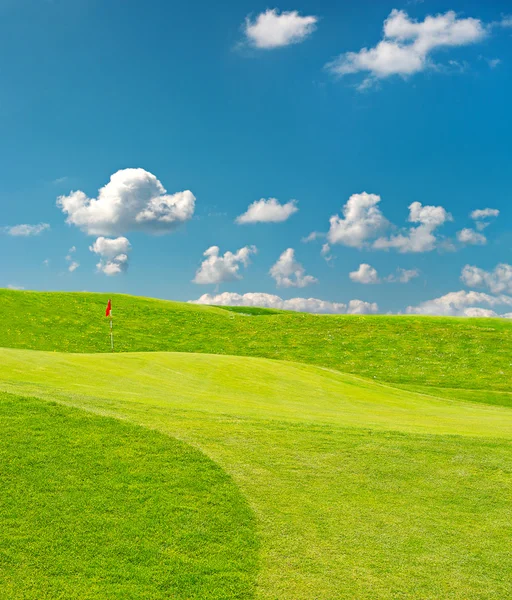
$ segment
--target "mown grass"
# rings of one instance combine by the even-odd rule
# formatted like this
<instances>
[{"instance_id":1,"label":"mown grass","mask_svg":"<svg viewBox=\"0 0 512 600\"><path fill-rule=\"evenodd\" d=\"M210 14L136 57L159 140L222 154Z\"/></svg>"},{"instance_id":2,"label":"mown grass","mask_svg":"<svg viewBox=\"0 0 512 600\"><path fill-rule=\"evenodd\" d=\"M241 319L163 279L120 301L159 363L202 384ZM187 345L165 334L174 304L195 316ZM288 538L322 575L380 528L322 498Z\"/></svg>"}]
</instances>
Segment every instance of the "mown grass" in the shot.
<instances>
[{"instance_id":1,"label":"mown grass","mask_svg":"<svg viewBox=\"0 0 512 600\"><path fill-rule=\"evenodd\" d=\"M257 568L257 540L253 515L236 487L220 468L200 452L168 436L110 418L101 417L52 403L0 393L0 516L0 597L7 599L126 599L253 598Z\"/></svg>"},{"instance_id":2,"label":"mown grass","mask_svg":"<svg viewBox=\"0 0 512 600\"><path fill-rule=\"evenodd\" d=\"M269 315L261 308L251 317L249 309L233 310L119 295L113 295L116 352L155 351L199 352L216 354L255 356L309 363L400 385L429 386L483 390L511 391L512 365L510 350L512 343L512 324L509 320L379 316L336 316L272 311ZM103 314L108 297L104 294L24 292L0 289L0 346L64 352L110 352L108 323Z\"/></svg>"},{"instance_id":3,"label":"mown grass","mask_svg":"<svg viewBox=\"0 0 512 600\"><path fill-rule=\"evenodd\" d=\"M184 354L68 355L4 349L0 357L2 365L2 387L21 393L28 393L156 429L201 449L233 478L257 517L260 551L256 598L293 600L328 599L472 599L508 598L512 593L512 568L510 502L512 491L512 411L506 408L436 399L312 367L250 358Z\"/></svg>"},{"instance_id":4,"label":"mown grass","mask_svg":"<svg viewBox=\"0 0 512 600\"><path fill-rule=\"evenodd\" d=\"M0 390L20 396L34 396L158 431L202 451L227 474L226 481L233 481L254 515L259 546L258 569L255 585L256 545L247 510L235 493L248 527L235 550L247 549L246 563L242 555L234 571L216 571L220 597L235 598L243 592L262 600L360 599L365 600L486 600L512 597L512 524L510 505L512 494L511 323L505 320L370 316L319 316L287 312L209 307L113 295L116 354L97 354L109 351L108 322L103 316L107 295L0 291L0 346L15 348L0 350ZM50 432L54 421L41 418L42 440L58 440L68 450L63 471L75 472L72 441L82 435L74 425L57 437ZM77 544L88 538L75 513L76 496L64 493L61 512L69 514L68 529L77 521ZM213 521L216 536L226 528L228 541L240 518L236 511L226 514L225 524ZM56 564L74 565L78 556L67 546L53 548ZM14 468L10 484L19 479L26 487L38 474ZM19 544L20 574L37 546ZM141 570L138 593L151 592L149 571ZM101 468L94 512L100 511L105 479ZM112 586L101 598L130 598L129 593ZM23 439L24 419L18 419L11 427L13 439ZM31 443L19 447L24 462L32 453L32 426L26 426ZM177 586L186 598L209 598L202 592ZM43 590L49 585L42 570L30 571ZM205 566L198 546L193 547L191 565ZM197 517L208 518L213 506L203 507L199 499ZM12 593L14 579L4 579L0 592ZM119 431L111 430L112 445L120 443ZM133 495L126 505L142 510ZM38 526L46 513L43 505L38 514ZM219 541L220 566L224 565L223 548ZM56 469L60 454L47 464ZM90 463L101 464L99 450ZM18 543L10 530L6 542ZM190 521L192 540L197 521ZM137 459L127 450L127 463Z\"/></svg>"}]
</instances>

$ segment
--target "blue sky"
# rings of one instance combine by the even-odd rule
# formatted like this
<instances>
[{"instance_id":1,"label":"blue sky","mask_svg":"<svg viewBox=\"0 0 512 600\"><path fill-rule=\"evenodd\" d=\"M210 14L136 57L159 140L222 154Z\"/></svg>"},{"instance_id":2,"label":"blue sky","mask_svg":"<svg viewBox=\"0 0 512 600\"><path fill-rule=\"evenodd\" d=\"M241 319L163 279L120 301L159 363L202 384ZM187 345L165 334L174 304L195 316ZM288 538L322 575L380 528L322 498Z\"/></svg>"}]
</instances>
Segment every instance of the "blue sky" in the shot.
<instances>
[{"instance_id":1,"label":"blue sky","mask_svg":"<svg viewBox=\"0 0 512 600\"><path fill-rule=\"evenodd\" d=\"M313 310L379 312L414 310L445 314L509 314L512 310L511 223L511 173L512 11L506 1L342 2L285 2L269 12L269 5L258 1L204 2L77 0L0 0L0 228L0 285L30 289L122 292L180 300L227 293L217 302L278 304L264 293L284 299L313 298L336 304L284 304ZM267 201L253 209L259 222L235 223L259 199ZM97 207L98 191L118 172ZM494 212L472 219L469 213L486 208ZM311 242L302 240L314 231L320 234ZM122 195L128 184L134 193Z\"/></svg>"}]
</instances>

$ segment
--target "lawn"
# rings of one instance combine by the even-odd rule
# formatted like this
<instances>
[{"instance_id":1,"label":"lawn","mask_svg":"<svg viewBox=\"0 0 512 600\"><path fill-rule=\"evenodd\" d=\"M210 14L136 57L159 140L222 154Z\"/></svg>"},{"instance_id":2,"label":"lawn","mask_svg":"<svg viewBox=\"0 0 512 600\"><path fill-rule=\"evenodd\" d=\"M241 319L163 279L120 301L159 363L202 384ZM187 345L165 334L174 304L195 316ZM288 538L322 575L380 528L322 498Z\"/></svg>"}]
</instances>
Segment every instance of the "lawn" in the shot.
<instances>
[{"instance_id":1,"label":"lawn","mask_svg":"<svg viewBox=\"0 0 512 600\"><path fill-rule=\"evenodd\" d=\"M126 353L97 354L109 347L103 313L105 296L2 292L9 315L16 304L26 309L26 319L12 317L0 345L14 347L0 350L0 390L4 392L6 419L2 418L1 446L8 466L15 455L9 486L21 489L30 484L40 495L34 465L25 473L17 466L40 452L49 456L45 469L71 473L62 483L61 498L70 529L82 500L72 477L82 452L92 452L91 464L112 465L113 457L124 456L126 472L132 473L131 462L138 458L164 488L168 474L192 457L199 462L181 470L181 490L194 489L195 468L200 468L212 490L204 507L199 493L197 519L190 522L191 540L201 516L210 525L211 539L184 549L198 587L208 580L208 564L203 560L210 543L220 560L212 561L220 598L295 599L500 599L512 596L512 512L512 409L506 406L510 395L510 354L497 342L511 338L510 323L496 320L318 316L259 311L254 314L121 296L113 298L119 347ZM38 586L63 584L76 559L65 549L52 546L53 527L47 525L41 545L27 547L7 531L5 543L40 566L52 561L65 566L57 583L41 568L27 571L24 595L9 596L13 585L2 571L7 598L40 598L34 591ZM120 493L126 494L127 518L145 543L146 517L137 494L130 494L131 475L117 483ZM129 579L121 567L111 573L119 587L99 591L97 598L130 598L131 585L151 595L145 575ZM156 542L179 531L180 523L166 514L150 532ZM26 532L37 531L45 514L44 503L38 514L25 510L17 516ZM154 559L155 581L168 567L167 597L171 597L176 565ZM104 451L89 447L87 427L102 429L108 439ZM100 508L108 478L118 476L105 467L108 476L99 471L96 497ZM317 336L338 336L322 355ZM181 597L208 598L199 587L197 592L183 587ZM124 453L122 442L131 448L136 438L145 450ZM152 451L154 443L165 445L168 439L170 454ZM58 439L65 451L50 451L48 441ZM43 432L40 446L30 433L33 427ZM170 487L166 492L171 507L179 504ZM77 527L76 540L82 540L85 529ZM177 348L188 353L154 352ZM94 469L86 469L92 483L96 476ZM106 558L104 581L111 576ZM224 554L226 547L233 547L233 556ZM52 415L63 410L60 421Z\"/></svg>"},{"instance_id":2,"label":"lawn","mask_svg":"<svg viewBox=\"0 0 512 600\"><path fill-rule=\"evenodd\" d=\"M202 453L166 435L117 420L47 402L0 393L0 418L2 434L0 438L0 516L0 597L12 599L87 599L124 598L128 599L191 598L252 598L257 568L257 541L254 518L247 504L230 478Z\"/></svg>"}]
</instances>

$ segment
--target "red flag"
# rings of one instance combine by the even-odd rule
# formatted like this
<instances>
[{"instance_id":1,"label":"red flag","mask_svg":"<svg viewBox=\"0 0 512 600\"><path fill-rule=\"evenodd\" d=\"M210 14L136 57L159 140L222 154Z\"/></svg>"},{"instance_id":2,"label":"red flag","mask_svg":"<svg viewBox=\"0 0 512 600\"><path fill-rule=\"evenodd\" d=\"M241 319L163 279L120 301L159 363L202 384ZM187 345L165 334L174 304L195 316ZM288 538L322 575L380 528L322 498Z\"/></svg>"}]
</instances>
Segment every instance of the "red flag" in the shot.
<instances>
[{"instance_id":1,"label":"red flag","mask_svg":"<svg viewBox=\"0 0 512 600\"><path fill-rule=\"evenodd\" d=\"M105 316L107 317L111 316L112 310L111 300L109 299L107 304Z\"/></svg>"}]
</instances>

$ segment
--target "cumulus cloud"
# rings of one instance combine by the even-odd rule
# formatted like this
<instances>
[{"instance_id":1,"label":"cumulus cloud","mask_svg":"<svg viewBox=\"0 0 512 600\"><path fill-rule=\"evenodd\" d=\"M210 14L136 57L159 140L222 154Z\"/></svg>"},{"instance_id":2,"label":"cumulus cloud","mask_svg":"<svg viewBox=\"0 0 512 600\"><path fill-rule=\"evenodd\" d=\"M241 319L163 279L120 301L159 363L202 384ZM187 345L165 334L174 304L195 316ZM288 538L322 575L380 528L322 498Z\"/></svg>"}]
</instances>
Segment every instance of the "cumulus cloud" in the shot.
<instances>
[{"instance_id":1,"label":"cumulus cloud","mask_svg":"<svg viewBox=\"0 0 512 600\"><path fill-rule=\"evenodd\" d=\"M501 263L496 266L493 271L487 271L476 266L466 265L462 270L461 279L464 284L469 287L484 287L495 293L501 293L503 292L512 293L512 266L505 263Z\"/></svg>"},{"instance_id":2,"label":"cumulus cloud","mask_svg":"<svg viewBox=\"0 0 512 600\"><path fill-rule=\"evenodd\" d=\"M223 256L219 254L220 250L218 246L212 246L204 252L205 259L197 271L193 282L199 284L216 284L243 279L239 272L241 265L247 267L250 262L250 256L257 253L257 248L254 246L247 246L240 249L234 253L227 251Z\"/></svg>"},{"instance_id":3,"label":"cumulus cloud","mask_svg":"<svg viewBox=\"0 0 512 600\"><path fill-rule=\"evenodd\" d=\"M486 208L484 209L478 209L471 212L470 217L476 221L499 216L500 211L497 209Z\"/></svg>"},{"instance_id":4,"label":"cumulus cloud","mask_svg":"<svg viewBox=\"0 0 512 600\"><path fill-rule=\"evenodd\" d=\"M316 278L306 274L303 265L295 260L295 252L293 248L289 248L281 254L278 260L271 268L269 273L275 280L278 287L295 287L302 288L317 282Z\"/></svg>"},{"instance_id":5,"label":"cumulus cloud","mask_svg":"<svg viewBox=\"0 0 512 600\"><path fill-rule=\"evenodd\" d=\"M366 302L359 300L351 300L348 304L331 302L313 298L294 298L285 300L276 295L261 293L247 293L242 295L234 293L225 293L217 295L212 295L206 294L202 296L197 300L190 302L198 304L229 306L261 307L302 312L333 314L369 314L378 312L378 304Z\"/></svg>"},{"instance_id":6,"label":"cumulus cloud","mask_svg":"<svg viewBox=\"0 0 512 600\"><path fill-rule=\"evenodd\" d=\"M267 223L271 222L276 223L286 221L292 215L298 211L296 199L284 204L280 204L276 198L271 198L267 199L262 199L255 201L250 205L245 213L237 217L235 222L239 224L260 223Z\"/></svg>"},{"instance_id":7,"label":"cumulus cloud","mask_svg":"<svg viewBox=\"0 0 512 600\"><path fill-rule=\"evenodd\" d=\"M81 264L74 260L73 255L76 251L76 247L72 246L69 250L67 255L65 259L68 263L68 271L70 272L74 272L80 265ZM46 263L47 265L47 261L45 261Z\"/></svg>"},{"instance_id":8,"label":"cumulus cloud","mask_svg":"<svg viewBox=\"0 0 512 600\"><path fill-rule=\"evenodd\" d=\"M131 245L129 241L126 237L110 238L101 237L97 238L93 245L89 247L90 251L100 256L100 260L97 264L97 270L105 275L112 276L120 274L126 271L128 267L128 254L131 249Z\"/></svg>"},{"instance_id":9,"label":"cumulus cloud","mask_svg":"<svg viewBox=\"0 0 512 600\"><path fill-rule=\"evenodd\" d=\"M21 286L14 284L8 284L7 286L7 290L8 289L16 291L20 291L26 289L22 286Z\"/></svg>"},{"instance_id":10,"label":"cumulus cloud","mask_svg":"<svg viewBox=\"0 0 512 600\"><path fill-rule=\"evenodd\" d=\"M427 205L423 206L420 202L413 202L409 207L409 222L416 223L420 223L416 227L412 227L406 232L386 238L382 237L376 240L372 246L376 249L387 249L394 248L403 253L409 252L414 253L427 252L432 250L437 247L439 241L434 233L436 229L443 225L445 222L453 220L451 214L446 211L442 206L431 206Z\"/></svg>"},{"instance_id":11,"label":"cumulus cloud","mask_svg":"<svg viewBox=\"0 0 512 600\"><path fill-rule=\"evenodd\" d=\"M247 42L252 46L259 49L272 49L302 42L316 29L318 18L314 16L301 16L298 11L291 11L279 13L278 9L267 9L265 12L261 13L253 20L249 17L246 18L244 30Z\"/></svg>"},{"instance_id":12,"label":"cumulus cloud","mask_svg":"<svg viewBox=\"0 0 512 600\"><path fill-rule=\"evenodd\" d=\"M418 277L420 273L418 269L409 269L409 270L401 268L396 268L396 274L389 275L386 279L386 281L391 282L403 283L407 283L414 278Z\"/></svg>"},{"instance_id":13,"label":"cumulus cloud","mask_svg":"<svg viewBox=\"0 0 512 600\"><path fill-rule=\"evenodd\" d=\"M352 281L364 284L375 284L380 283L380 279L376 270L376 269L365 263L361 263L357 271L349 273L349 276Z\"/></svg>"},{"instance_id":14,"label":"cumulus cloud","mask_svg":"<svg viewBox=\"0 0 512 600\"><path fill-rule=\"evenodd\" d=\"M419 271L416 269L409 269L397 268L396 272L382 279L379 276L377 270L368 264L362 262L357 271L349 273L349 276L352 281L364 284L377 284L382 282L391 283L407 283L414 278L419 276Z\"/></svg>"},{"instance_id":15,"label":"cumulus cloud","mask_svg":"<svg viewBox=\"0 0 512 600\"><path fill-rule=\"evenodd\" d=\"M490 224L488 219L495 218L499 216L500 212L498 209L484 208L486 209L478 209L471 212L470 218L474 220L477 231L481 231L484 229Z\"/></svg>"},{"instance_id":16,"label":"cumulus cloud","mask_svg":"<svg viewBox=\"0 0 512 600\"><path fill-rule=\"evenodd\" d=\"M500 316L492 308L500 306L512 306L512 297L507 295L491 295L481 292L461 290L457 292L451 292L441 297L423 302L417 306L408 306L406 313L411 314L439 315L450 316Z\"/></svg>"},{"instance_id":17,"label":"cumulus cloud","mask_svg":"<svg viewBox=\"0 0 512 600\"><path fill-rule=\"evenodd\" d=\"M357 52L346 52L327 64L326 68L335 75L342 76L359 73L366 73L367 77L362 84L362 89L369 87L373 81L394 75L409 76L433 66L431 55L438 49L474 44L484 39L488 29L478 18L459 18L455 12L451 11L433 16L427 15L423 21L412 20L405 11L394 9L384 23L383 30L383 39L373 48L363 48Z\"/></svg>"},{"instance_id":18,"label":"cumulus cloud","mask_svg":"<svg viewBox=\"0 0 512 600\"><path fill-rule=\"evenodd\" d=\"M40 223L35 225L27 224L21 224L2 228L3 232L11 236L23 236L21 237L35 236L40 234L44 231L50 229L50 225L46 223Z\"/></svg>"},{"instance_id":19,"label":"cumulus cloud","mask_svg":"<svg viewBox=\"0 0 512 600\"><path fill-rule=\"evenodd\" d=\"M66 196L60 196L57 200L57 205L67 216L66 222L76 226L90 235L117 235L131 231L138 230L156 234L170 232L193 216L195 205L195 196L188 190L169 195L159 180L152 174L140 168L119 170L112 175L108 184L99 190L97 198L88 198L83 191L75 191Z\"/></svg>"},{"instance_id":20,"label":"cumulus cloud","mask_svg":"<svg viewBox=\"0 0 512 600\"><path fill-rule=\"evenodd\" d=\"M482 234L470 228L464 228L456 234L458 241L465 244L474 245L485 245L487 242L487 238Z\"/></svg>"},{"instance_id":21,"label":"cumulus cloud","mask_svg":"<svg viewBox=\"0 0 512 600\"><path fill-rule=\"evenodd\" d=\"M335 215L330 218L330 228L327 235L329 243L336 244L341 244L352 247L361 248L365 246L369 240L376 236L379 232L389 224L385 218L377 205L381 200L380 196L364 192L352 195L342 209L343 217Z\"/></svg>"}]
</instances>

